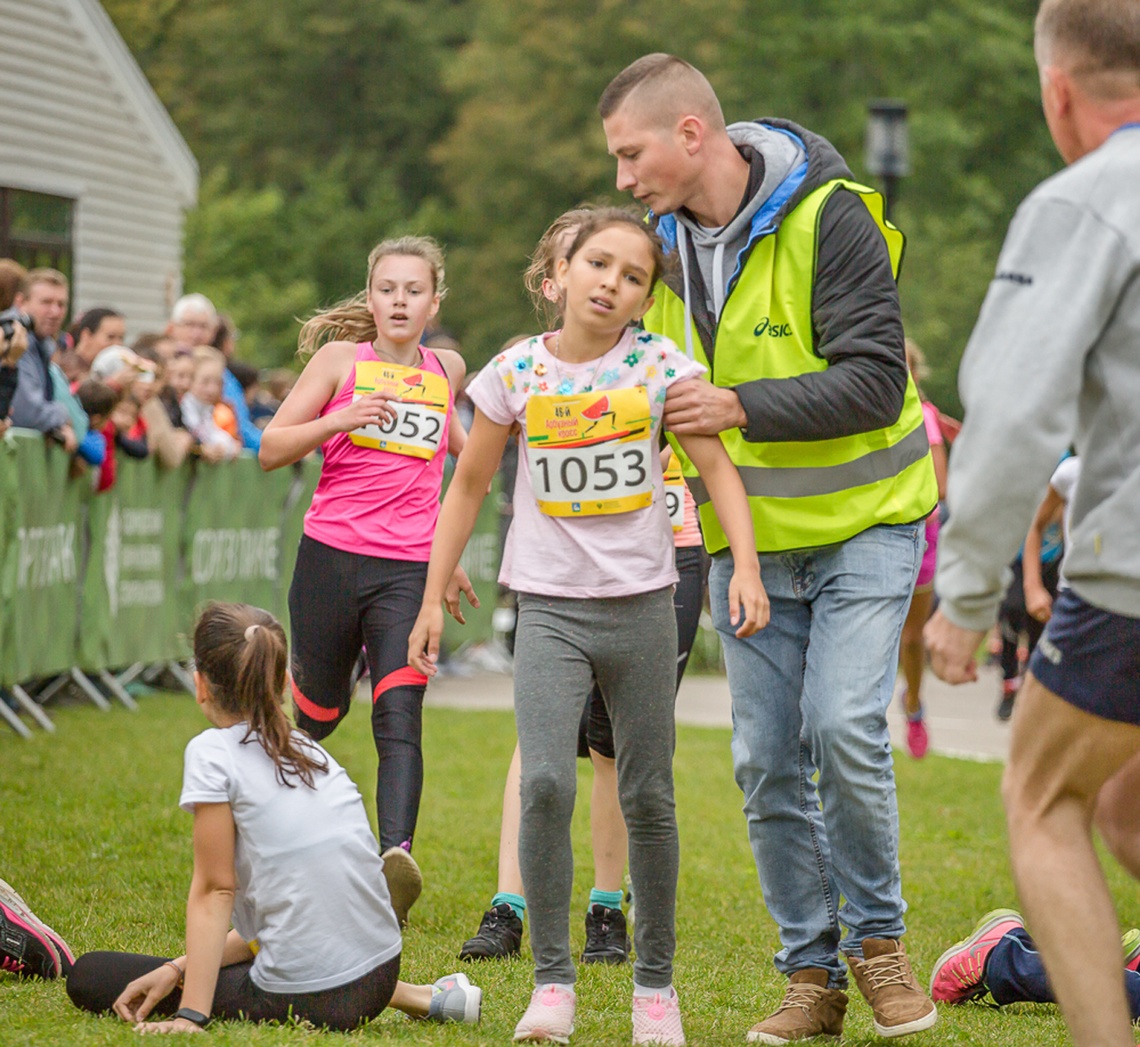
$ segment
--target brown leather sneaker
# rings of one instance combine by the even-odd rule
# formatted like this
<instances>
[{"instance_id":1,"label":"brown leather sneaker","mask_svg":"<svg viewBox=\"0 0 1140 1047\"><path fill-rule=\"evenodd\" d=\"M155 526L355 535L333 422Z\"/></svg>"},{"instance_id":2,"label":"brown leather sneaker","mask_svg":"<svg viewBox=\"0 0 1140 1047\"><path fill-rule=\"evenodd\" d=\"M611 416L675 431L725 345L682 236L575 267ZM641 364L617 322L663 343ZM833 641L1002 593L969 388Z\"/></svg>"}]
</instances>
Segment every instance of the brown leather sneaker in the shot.
<instances>
[{"instance_id":1,"label":"brown leather sneaker","mask_svg":"<svg viewBox=\"0 0 1140 1047\"><path fill-rule=\"evenodd\" d=\"M919 984L912 971L903 945L899 940L867 938L863 940L863 960L847 955L846 961L860 991L872 1007L875 1032L883 1038L900 1037L932 1027L937 1022L937 1011L933 1002Z\"/></svg>"},{"instance_id":2,"label":"brown leather sneaker","mask_svg":"<svg viewBox=\"0 0 1140 1047\"><path fill-rule=\"evenodd\" d=\"M756 1043L777 1045L819 1037L837 1037L841 1035L848 998L843 991L827 988L828 973L825 969L807 968L791 974L782 1004L773 1014L753 1027L747 1034L747 1040Z\"/></svg>"}]
</instances>

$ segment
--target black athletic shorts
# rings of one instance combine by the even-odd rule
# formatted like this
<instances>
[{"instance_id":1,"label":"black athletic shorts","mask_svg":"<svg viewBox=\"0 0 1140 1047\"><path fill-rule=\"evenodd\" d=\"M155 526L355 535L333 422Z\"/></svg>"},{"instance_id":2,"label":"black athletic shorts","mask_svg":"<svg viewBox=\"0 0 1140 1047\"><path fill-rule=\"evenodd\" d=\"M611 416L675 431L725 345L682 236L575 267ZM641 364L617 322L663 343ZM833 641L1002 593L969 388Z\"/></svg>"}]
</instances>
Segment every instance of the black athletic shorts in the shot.
<instances>
[{"instance_id":1,"label":"black athletic shorts","mask_svg":"<svg viewBox=\"0 0 1140 1047\"><path fill-rule=\"evenodd\" d=\"M1060 590L1054 603L1051 617L1030 661L1030 671L1047 689L1081 710L1103 718L1140 726L1140 620L1093 607L1068 588Z\"/></svg>"}]
</instances>

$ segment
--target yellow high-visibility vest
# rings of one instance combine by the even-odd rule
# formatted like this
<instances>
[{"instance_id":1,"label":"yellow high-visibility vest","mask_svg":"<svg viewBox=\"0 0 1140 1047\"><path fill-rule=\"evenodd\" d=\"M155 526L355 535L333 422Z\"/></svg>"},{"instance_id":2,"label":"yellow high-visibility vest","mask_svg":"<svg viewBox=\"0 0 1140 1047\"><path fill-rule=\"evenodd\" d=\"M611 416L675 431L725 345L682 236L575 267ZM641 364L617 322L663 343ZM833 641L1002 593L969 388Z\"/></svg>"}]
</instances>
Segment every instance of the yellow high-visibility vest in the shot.
<instances>
[{"instance_id":1,"label":"yellow high-visibility vest","mask_svg":"<svg viewBox=\"0 0 1140 1047\"><path fill-rule=\"evenodd\" d=\"M909 375L902 410L892 426L838 438L809 441L747 442L737 428L719 434L741 477L750 503L758 552L775 552L823 546L844 541L874 525L912 522L927 516L937 502L937 486L918 393ZM884 235L896 278L904 246L903 234L885 219L882 197L872 189L847 180L832 180L810 193L785 217L778 231L757 241L720 315L714 346L715 367L711 366L694 326L690 340L696 360L708 367L713 384L726 388L763 378L781 379L824 370L829 364L814 352L811 307L816 268L819 219L828 197L841 188L857 193ZM684 301L662 283L656 285L656 300L642 322L647 330L669 336L682 349L686 346ZM698 504L706 546L713 553L729 544L693 465L681 453L684 475Z\"/></svg>"}]
</instances>

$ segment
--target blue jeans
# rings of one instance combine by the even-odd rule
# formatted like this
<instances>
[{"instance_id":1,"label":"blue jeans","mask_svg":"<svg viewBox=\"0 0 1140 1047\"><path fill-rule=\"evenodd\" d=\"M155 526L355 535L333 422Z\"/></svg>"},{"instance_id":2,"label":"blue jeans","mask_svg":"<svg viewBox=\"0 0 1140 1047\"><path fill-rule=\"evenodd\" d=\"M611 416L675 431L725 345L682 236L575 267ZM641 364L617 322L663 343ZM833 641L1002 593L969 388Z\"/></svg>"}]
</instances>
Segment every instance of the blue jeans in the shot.
<instances>
[{"instance_id":1,"label":"blue jeans","mask_svg":"<svg viewBox=\"0 0 1140 1047\"><path fill-rule=\"evenodd\" d=\"M896 676L899 640L923 552L923 524L876 526L837 546L760 556L763 581L771 603L771 619L767 627L746 640L737 639L728 618L727 592L734 564L728 552L715 556L710 575L710 597L714 622L722 640L732 700L734 765L765 903L779 928L782 948L775 957L777 969L786 974L808 967L827 969L831 988L846 986L846 969L838 957L843 927L848 931L842 951L860 957L865 937L900 938L905 932L898 857L898 821L892 759L886 716Z\"/></svg>"}]
</instances>

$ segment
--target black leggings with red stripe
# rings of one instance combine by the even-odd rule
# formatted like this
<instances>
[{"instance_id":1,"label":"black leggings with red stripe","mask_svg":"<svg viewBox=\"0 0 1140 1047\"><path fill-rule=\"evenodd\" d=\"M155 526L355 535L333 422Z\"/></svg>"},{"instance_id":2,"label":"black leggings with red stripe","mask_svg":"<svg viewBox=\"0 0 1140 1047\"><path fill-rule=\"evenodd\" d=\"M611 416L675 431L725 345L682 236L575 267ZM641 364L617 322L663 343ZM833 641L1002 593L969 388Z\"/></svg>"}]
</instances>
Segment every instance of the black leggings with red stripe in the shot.
<instances>
[{"instance_id":1,"label":"black leggings with red stripe","mask_svg":"<svg viewBox=\"0 0 1140 1047\"><path fill-rule=\"evenodd\" d=\"M318 741L328 736L349 710L354 666L364 646L373 688L372 728L378 756L376 800L381 850L399 845L412 846L423 784L422 733L422 705L427 679L407 665L408 639L422 603L427 563L379 558L338 550L304 535L301 541L288 599L292 630L294 715L297 725Z\"/></svg>"}]
</instances>

